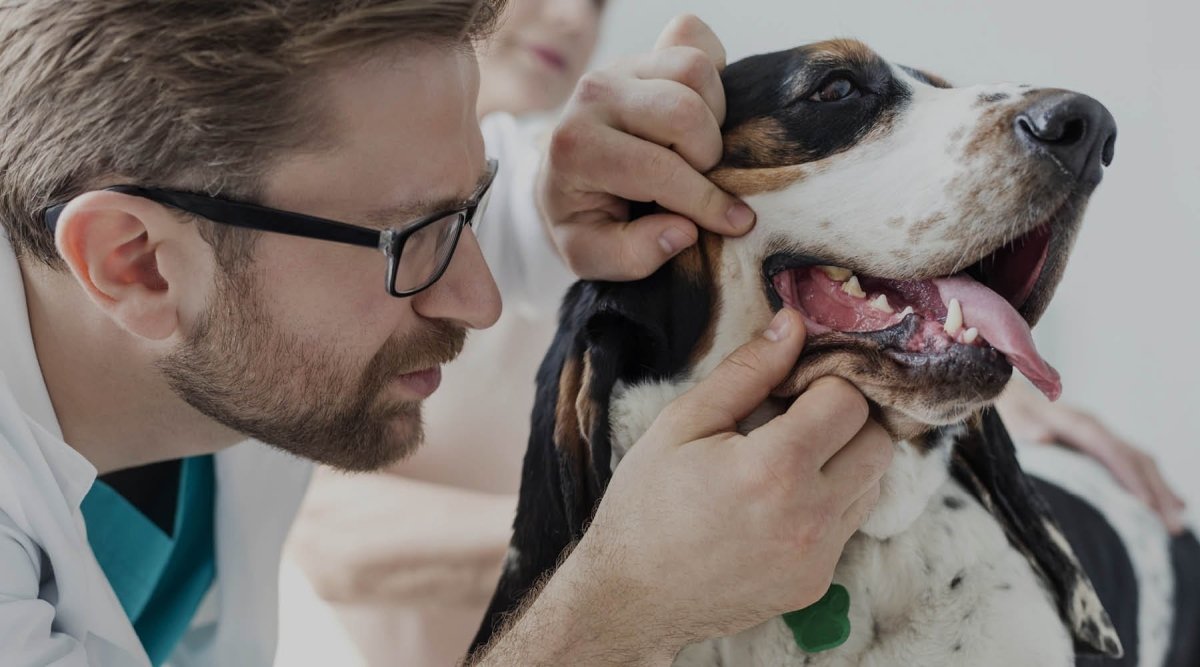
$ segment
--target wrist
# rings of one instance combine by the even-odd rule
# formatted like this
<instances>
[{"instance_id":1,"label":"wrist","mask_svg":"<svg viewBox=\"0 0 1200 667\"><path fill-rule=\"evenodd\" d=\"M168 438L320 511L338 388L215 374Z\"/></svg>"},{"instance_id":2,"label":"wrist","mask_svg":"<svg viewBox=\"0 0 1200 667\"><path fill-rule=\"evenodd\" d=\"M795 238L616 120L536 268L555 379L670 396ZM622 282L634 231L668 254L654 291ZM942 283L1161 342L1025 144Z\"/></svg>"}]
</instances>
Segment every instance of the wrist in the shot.
<instances>
[{"instance_id":1,"label":"wrist","mask_svg":"<svg viewBox=\"0 0 1200 667\"><path fill-rule=\"evenodd\" d=\"M583 667L618 664L663 667L670 665L685 642L674 636L674 628L657 620L645 596L636 594L622 577L612 575L603 555L593 553L582 544L560 566L514 622L473 665L549 665L568 664Z\"/></svg>"}]
</instances>

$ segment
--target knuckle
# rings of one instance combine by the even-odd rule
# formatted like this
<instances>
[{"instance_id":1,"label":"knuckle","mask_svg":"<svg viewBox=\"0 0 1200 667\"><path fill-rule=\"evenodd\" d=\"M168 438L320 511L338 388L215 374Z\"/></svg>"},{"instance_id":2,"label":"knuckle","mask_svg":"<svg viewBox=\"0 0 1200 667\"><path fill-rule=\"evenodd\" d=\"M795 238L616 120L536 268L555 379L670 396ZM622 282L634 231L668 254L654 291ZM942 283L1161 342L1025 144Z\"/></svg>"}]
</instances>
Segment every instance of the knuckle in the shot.
<instances>
[{"instance_id":1,"label":"knuckle","mask_svg":"<svg viewBox=\"0 0 1200 667\"><path fill-rule=\"evenodd\" d=\"M653 151L644 162L638 163L657 192L676 184L677 164L677 158L676 154L666 149Z\"/></svg>"},{"instance_id":2,"label":"knuckle","mask_svg":"<svg viewBox=\"0 0 1200 667\"><path fill-rule=\"evenodd\" d=\"M823 543L829 534L831 525L830 514L824 505L817 505L809 508L809 514L804 522L799 526L794 535L795 546L803 552L811 549Z\"/></svg>"},{"instance_id":3,"label":"knuckle","mask_svg":"<svg viewBox=\"0 0 1200 667\"><path fill-rule=\"evenodd\" d=\"M692 47L678 47L677 58L674 75L675 80L697 91L706 84L711 73L715 71L715 67L705 52L700 49Z\"/></svg>"},{"instance_id":4,"label":"knuckle","mask_svg":"<svg viewBox=\"0 0 1200 667\"><path fill-rule=\"evenodd\" d=\"M549 156L552 161L559 162L568 160L577 153L582 140L582 133L577 123L566 120L555 128L551 134L549 150Z\"/></svg>"},{"instance_id":5,"label":"knuckle","mask_svg":"<svg viewBox=\"0 0 1200 667\"><path fill-rule=\"evenodd\" d=\"M665 100L666 107L664 112L665 120L680 132L685 133L689 136L699 131L705 127L705 117L712 114L701 97L693 91L681 91Z\"/></svg>"},{"instance_id":6,"label":"knuckle","mask_svg":"<svg viewBox=\"0 0 1200 667\"><path fill-rule=\"evenodd\" d=\"M605 102L611 97L612 85L607 76L599 71L591 71L581 77L576 87L574 98L577 103L583 105L592 105Z\"/></svg>"},{"instance_id":7,"label":"knuckle","mask_svg":"<svg viewBox=\"0 0 1200 667\"><path fill-rule=\"evenodd\" d=\"M754 345L745 345L736 352L728 357L727 362L730 367L736 372L752 375L758 373L760 369L765 367L765 363L764 356L759 348Z\"/></svg>"},{"instance_id":8,"label":"knuckle","mask_svg":"<svg viewBox=\"0 0 1200 667\"><path fill-rule=\"evenodd\" d=\"M724 198L723 194L714 184L709 187L704 188L698 196L698 200L699 210L708 211L713 212L714 215L722 215L723 211L718 212L713 210L720 208Z\"/></svg>"}]
</instances>

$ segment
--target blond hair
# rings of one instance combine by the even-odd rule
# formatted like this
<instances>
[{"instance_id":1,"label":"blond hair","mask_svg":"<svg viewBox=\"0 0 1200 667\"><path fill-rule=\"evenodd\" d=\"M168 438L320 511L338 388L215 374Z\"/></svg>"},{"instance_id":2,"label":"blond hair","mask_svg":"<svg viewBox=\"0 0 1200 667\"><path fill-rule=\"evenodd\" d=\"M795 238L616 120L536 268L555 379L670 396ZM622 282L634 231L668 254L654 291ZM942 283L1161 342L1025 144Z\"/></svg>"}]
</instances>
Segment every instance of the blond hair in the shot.
<instances>
[{"instance_id":1,"label":"blond hair","mask_svg":"<svg viewBox=\"0 0 1200 667\"><path fill-rule=\"evenodd\" d=\"M286 150L310 144L321 132L314 105L305 92L323 69L366 56L388 44L410 42L466 47L492 30L506 0L0 0L0 218L15 251L61 268L54 240L40 216L44 208L105 184L101 179L180 188L251 199L271 158ZM211 230L205 236L218 247L225 232Z\"/></svg>"}]
</instances>

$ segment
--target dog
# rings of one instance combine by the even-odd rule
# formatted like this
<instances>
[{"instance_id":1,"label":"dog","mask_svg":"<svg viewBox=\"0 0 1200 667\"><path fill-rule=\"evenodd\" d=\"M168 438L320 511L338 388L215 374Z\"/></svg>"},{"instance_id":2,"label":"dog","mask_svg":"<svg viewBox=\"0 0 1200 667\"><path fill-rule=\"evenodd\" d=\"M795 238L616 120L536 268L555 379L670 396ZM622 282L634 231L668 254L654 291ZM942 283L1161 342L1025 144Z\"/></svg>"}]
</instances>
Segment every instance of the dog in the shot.
<instances>
[{"instance_id":1,"label":"dog","mask_svg":"<svg viewBox=\"0 0 1200 667\"><path fill-rule=\"evenodd\" d=\"M780 307L800 310L809 332L806 350L776 395L795 396L820 375L839 375L857 386L895 442L895 459L882 480L878 506L847 545L833 578L850 592L850 637L834 649L806 655L780 617L736 635L685 647L675 665L1005 665L1126 664L1200 664L1200 651L1187 629L1198 627L1196 569L1136 503L1105 509L1127 517L1115 522L1077 495L1022 473L1013 444L991 405L1015 369L1052 399L1062 391L1058 373L1037 351L1030 332L1047 307L1066 266L1087 202L1114 156L1116 122L1103 104L1080 93L1022 85L955 87L934 74L890 63L857 40L834 40L743 59L722 72L727 101L723 159L708 176L756 210L758 226L744 238L728 239L709 234L647 279L629 283L581 282L572 287L561 309L559 331L541 366L513 538L502 577L473 648L480 648L582 534L615 466L664 407L760 331ZM787 403L772 399L742 425L747 430L782 412ZM1127 498L1102 474L1093 495ZM1132 547L1130 530L1150 531Z\"/></svg>"}]
</instances>

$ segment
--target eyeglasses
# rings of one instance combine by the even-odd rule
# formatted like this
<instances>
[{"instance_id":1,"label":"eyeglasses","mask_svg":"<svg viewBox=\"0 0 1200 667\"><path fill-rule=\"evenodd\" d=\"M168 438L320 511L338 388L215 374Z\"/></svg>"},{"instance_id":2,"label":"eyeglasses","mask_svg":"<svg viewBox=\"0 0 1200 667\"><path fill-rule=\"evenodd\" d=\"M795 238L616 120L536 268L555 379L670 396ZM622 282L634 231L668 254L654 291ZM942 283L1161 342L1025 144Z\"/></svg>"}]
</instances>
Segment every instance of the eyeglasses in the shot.
<instances>
[{"instance_id":1,"label":"eyeglasses","mask_svg":"<svg viewBox=\"0 0 1200 667\"><path fill-rule=\"evenodd\" d=\"M430 214L395 228L377 229L195 193L127 185L109 186L105 190L145 198L219 223L243 228L375 248L387 257L386 289L392 297L407 297L419 293L440 279L448 267L464 226L476 228L489 200L490 189L498 169L498 160L488 159L484 177L476 191L461 205L453 209ZM51 231L55 230L66 202L46 208L42 217Z\"/></svg>"}]
</instances>

